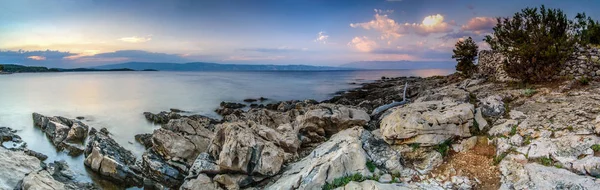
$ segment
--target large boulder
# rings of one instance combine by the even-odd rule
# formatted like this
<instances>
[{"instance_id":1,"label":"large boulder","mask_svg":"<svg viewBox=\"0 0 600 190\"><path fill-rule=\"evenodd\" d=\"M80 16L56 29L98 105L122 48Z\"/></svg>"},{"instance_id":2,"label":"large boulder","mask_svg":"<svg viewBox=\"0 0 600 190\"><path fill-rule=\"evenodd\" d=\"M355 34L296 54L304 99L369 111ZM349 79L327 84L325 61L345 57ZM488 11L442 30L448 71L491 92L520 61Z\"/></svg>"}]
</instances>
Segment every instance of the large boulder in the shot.
<instances>
[{"instance_id":1,"label":"large boulder","mask_svg":"<svg viewBox=\"0 0 600 190\"><path fill-rule=\"evenodd\" d=\"M191 179L183 184L180 189L183 190L222 190L218 183L214 182L211 178L204 174L201 174L195 178Z\"/></svg>"},{"instance_id":2,"label":"large boulder","mask_svg":"<svg viewBox=\"0 0 600 190\"><path fill-rule=\"evenodd\" d=\"M185 177L185 174L188 170L185 164L179 163L169 160L165 160L161 157L157 155L154 151L150 149L150 150L145 152L142 156L142 159L136 163L141 169L141 173L146 177L163 185L169 188L177 188L182 184Z\"/></svg>"},{"instance_id":3,"label":"large boulder","mask_svg":"<svg viewBox=\"0 0 600 190\"><path fill-rule=\"evenodd\" d=\"M225 123L217 126L214 138L209 148L209 153L216 159L216 163L221 170L251 175L267 176L271 176L279 172L284 162L286 151L276 144L286 144L285 139L281 139L284 135L266 126L257 124L251 121L247 122L241 122ZM296 145L286 145L289 146L298 146Z\"/></svg>"},{"instance_id":4,"label":"large boulder","mask_svg":"<svg viewBox=\"0 0 600 190\"><path fill-rule=\"evenodd\" d=\"M121 146L113 139L109 135L105 129L98 131L91 129L85 151L85 157L84 164L93 171L97 173L102 177L113 182L129 186L142 186L143 182L143 177L132 170L136 162L136 158L131 151L127 150Z\"/></svg>"},{"instance_id":5,"label":"large boulder","mask_svg":"<svg viewBox=\"0 0 600 190\"><path fill-rule=\"evenodd\" d=\"M360 127L349 128L334 135L326 142L320 145L306 157L299 161L288 166L279 179L266 187L265 189L320 189L326 183L331 183L334 179L346 176L353 175L357 173L367 176L371 175L366 165L368 158L367 154L363 149L360 137L364 129Z\"/></svg>"},{"instance_id":6,"label":"large boulder","mask_svg":"<svg viewBox=\"0 0 600 190\"><path fill-rule=\"evenodd\" d=\"M372 162L379 167L383 169L389 173L396 173L401 175L401 177L406 177L416 173L412 170L403 166L404 161L401 153L394 149L388 144L379 136L373 134L367 130L363 130L361 137L362 147L365 151Z\"/></svg>"},{"instance_id":7,"label":"large boulder","mask_svg":"<svg viewBox=\"0 0 600 190\"><path fill-rule=\"evenodd\" d=\"M336 104L321 104L309 107L305 114L297 117L295 122L299 129L300 133L309 139L310 143L321 142L325 141L329 137L338 132L355 126L363 126L370 121L370 117L365 110Z\"/></svg>"},{"instance_id":8,"label":"large boulder","mask_svg":"<svg viewBox=\"0 0 600 190\"><path fill-rule=\"evenodd\" d=\"M42 164L39 159L32 156L27 155L22 151L11 151L0 146L0 189L12 189L24 178L26 174L42 169Z\"/></svg>"},{"instance_id":9,"label":"large boulder","mask_svg":"<svg viewBox=\"0 0 600 190\"><path fill-rule=\"evenodd\" d=\"M82 146L83 142L87 136L89 128L90 127L78 120L70 119L63 117L58 116L54 117L48 117L37 113L33 113L34 125L41 128L42 130L51 141L56 148L60 150L64 150L69 153L69 155L75 156L80 155L83 151L84 147Z\"/></svg>"},{"instance_id":10,"label":"large boulder","mask_svg":"<svg viewBox=\"0 0 600 190\"><path fill-rule=\"evenodd\" d=\"M160 124L164 124L168 123L170 119L177 119L181 118L181 115L177 112L167 112L163 111L155 114L150 112L144 112L143 114L147 120L153 123Z\"/></svg>"},{"instance_id":11,"label":"large boulder","mask_svg":"<svg viewBox=\"0 0 600 190\"><path fill-rule=\"evenodd\" d=\"M390 144L406 144L417 143L423 146L430 146L439 144L453 137L470 137L471 135L469 128L473 126L474 112L474 106L469 103L460 103L452 101L427 101L425 102L416 102L399 107L393 110L381 120L380 127L383 139Z\"/></svg>"}]
</instances>

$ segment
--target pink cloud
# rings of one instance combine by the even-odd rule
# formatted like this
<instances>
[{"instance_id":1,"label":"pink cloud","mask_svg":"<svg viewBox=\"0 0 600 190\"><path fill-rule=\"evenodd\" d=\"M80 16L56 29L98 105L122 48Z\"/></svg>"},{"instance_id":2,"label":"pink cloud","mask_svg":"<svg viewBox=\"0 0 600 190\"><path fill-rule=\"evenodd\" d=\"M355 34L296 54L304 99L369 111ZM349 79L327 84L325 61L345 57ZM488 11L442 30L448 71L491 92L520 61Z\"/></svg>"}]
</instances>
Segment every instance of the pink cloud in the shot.
<instances>
[{"instance_id":1,"label":"pink cloud","mask_svg":"<svg viewBox=\"0 0 600 190\"><path fill-rule=\"evenodd\" d=\"M42 56L29 56L26 58L33 60L39 61L46 60L46 57Z\"/></svg>"},{"instance_id":2,"label":"pink cloud","mask_svg":"<svg viewBox=\"0 0 600 190\"><path fill-rule=\"evenodd\" d=\"M464 31L471 31L477 34L482 33L489 31L491 31L494 26L495 26L497 22L496 18L486 17L474 17L468 21L466 25L462 25L461 30Z\"/></svg>"}]
</instances>

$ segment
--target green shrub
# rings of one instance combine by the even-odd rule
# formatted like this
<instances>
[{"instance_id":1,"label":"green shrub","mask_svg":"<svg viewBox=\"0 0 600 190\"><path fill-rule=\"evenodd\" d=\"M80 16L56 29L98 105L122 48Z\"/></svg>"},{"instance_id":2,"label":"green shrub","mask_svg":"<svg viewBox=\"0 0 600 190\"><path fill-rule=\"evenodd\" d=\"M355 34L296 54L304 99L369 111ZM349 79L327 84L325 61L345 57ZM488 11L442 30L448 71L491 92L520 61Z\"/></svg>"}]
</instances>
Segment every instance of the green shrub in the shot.
<instances>
[{"instance_id":1,"label":"green shrub","mask_svg":"<svg viewBox=\"0 0 600 190\"><path fill-rule=\"evenodd\" d=\"M374 172L376 168L376 165L371 161L367 161L366 164L367 167L370 172Z\"/></svg>"},{"instance_id":2,"label":"green shrub","mask_svg":"<svg viewBox=\"0 0 600 190\"><path fill-rule=\"evenodd\" d=\"M494 165L498 165L508 154L509 153L506 152L502 153L502 154L495 157L494 157L493 161Z\"/></svg>"},{"instance_id":3,"label":"green shrub","mask_svg":"<svg viewBox=\"0 0 600 190\"><path fill-rule=\"evenodd\" d=\"M531 136L527 135L526 135L523 142L524 145L529 145L531 142Z\"/></svg>"},{"instance_id":4,"label":"green shrub","mask_svg":"<svg viewBox=\"0 0 600 190\"><path fill-rule=\"evenodd\" d=\"M587 77L583 76L580 78L579 78L578 82L582 85L588 85L589 83L589 79Z\"/></svg>"},{"instance_id":5,"label":"green shrub","mask_svg":"<svg viewBox=\"0 0 600 190\"><path fill-rule=\"evenodd\" d=\"M446 141L442 143L435 146L434 149L444 156L444 157L448 155L452 141L450 140L446 140Z\"/></svg>"},{"instance_id":6,"label":"green shrub","mask_svg":"<svg viewBox=\"0 0 600 190\"><path fill-rule=\"evenodd\" d=\"M412 148L412 152L413 151L420 147L420 143L412 143L408 145Z\"/></svg>"},{"instance_id":7,"label":"green shrub","mask_svg":"<svg viewBox=\"0 0 600 190\"><path fill-rule=\"evenodd\" d=\"M600 150L600 144L595 144L590 147L596 152L599 152Z\"/></svg>"},{"instance_id":8,"label":"green shrub","mask_svg":"<svg viewBox=\"0 0 600 190\"><path fill-rule=\"evenodd\" d=\"M461 72L465 77L470 77L475 72L475 68L474 62L476 59L478 52L478 48L477 44L473 41L471 37L469 37L466 39L461 41L459 40L455 45L455 49L452 50L454 54L452 57L458 62L456 66L456 70Z\"/></svg>"},{"instance_id":9,"label":"green shrub","mask_svg":"<svg viewBox=\"0 0 600 190\"><path fill-rule=\"evenodd\" d=\"M0 65L0 71L3 71L4 67L3 65Z\"/></svg>"},{"instance_id":10,"label":"green shrub","mask_svg":"<svg viewBox=\"0 0 600 190\"><path fill-rule=\"evenodd\" d=\"M517 132L517 125L515 125L511 127L511 130L509 134L511 136L515 135Z\"/></svg>"},{"instance_id":11,"label":"green shrub","mask_svg":"<svg viewBox=\"0 0 600 190\"><path fill-rule=\"evenodd\" d=\"M551 166L553 162L553 160L547 157L543 157L539 159L540 163L545 166Z\"/></svg>"},{"instance_id":12,"label":"green shrub","mask_svg":"<svg viewBox=\"0 0 600 190\"><path fill-rule=\"evenodd\" d=\"M531 82L546 81L559 72L562 65L571 55L574 49L574 46L577 41L575 34L577 30L577 25L573 24L560 9L548 9L543 5L539 8L526 8L516 13L511 17L497 18L498 22L494 28L493 34L486 36L485 41L491 46L492 50L502 53L507 59L503 64L504 69L509 76L520 80L527 83Z\"/></svg>"},{"instance_id":13,"label":"green shrub","mask_svg":"<svg viewBox=\"0 0 600 190\"><path fill-rule=\"evenodd\" d=\"M538 92L534 89L528 88L524 90L523 93L525 96L530 97L537 93Z\"/></svg>"},{"instance_id":14,"label":"green shrub","mask_svg":"<svg viewBox=\"0 0 600 190\"><path fill-rule=\"evenodd\" d=\"M356 173L356 174L338 178L334 179L331 183L327 183L321 188L324 190L331 190L340 187L344 186L350 182L353 181L361 182L365 180L365 176L364 178L360 173Z\"/></svg>"}]
</instances>

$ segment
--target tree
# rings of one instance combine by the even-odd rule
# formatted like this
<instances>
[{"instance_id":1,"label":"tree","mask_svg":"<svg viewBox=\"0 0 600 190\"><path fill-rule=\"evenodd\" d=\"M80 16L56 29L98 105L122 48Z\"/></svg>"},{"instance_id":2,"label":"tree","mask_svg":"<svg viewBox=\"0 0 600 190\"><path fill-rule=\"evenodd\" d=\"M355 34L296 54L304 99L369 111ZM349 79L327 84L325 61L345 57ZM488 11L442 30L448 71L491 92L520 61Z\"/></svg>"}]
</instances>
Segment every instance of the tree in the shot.
<instances>
[{"instance_id":1,"label":"tree","mask_svg":"<svg viewBox=\"0 0 600 190\"><path fill-rule=\"evenodd\" d=\"M0 71L3 71L4 67L4 66L0 64Z\"/></svg>"},{"instance_id":2,"label":"tree","mask_svg":"<svg viewBox=\"0 0 600 190\"><path fill-rule=\"evenodd\" d=\"M478 52L478 47L471 37L464 40L460 40L455 44L455 48L453 51L454 55L452 57L458 62L456 66L456 70L461 72L464 76L469 77L474 73L475 69L474 60L475 62Z\"/></svg>"},{"instance_id":3,"label":"tree","mask_svg":"<svg viewBox=\"0 0 600 190\"><path fill-rule=\"evenodd\" d=\"M562 10L558 9L546 9L543 5L539 8L527 8L515 13L512 18L497 18L498 22L494 28L493 34L485 37L485 41L490 45L492 49L503 54L507 59L503 64L504 69L509 76L526 82L532 82L545 81L551 79L560 69L562 65L570 56L573 52L577 33L576 25L566 17Z\"/></svg>"},{"instance_id":4,"label":"tree","mask_svg":"<svg viewBox=\"0 0 600 190\"><path fill-rule=\"evenodd\" d=\"M594 20L590 17L587 17L585 13L578 13L576 17L575 17L578 30L578 34L580 37L580 43L583 44L589 44L600 45L600 22Z\"/></svg>"}]
</instances>

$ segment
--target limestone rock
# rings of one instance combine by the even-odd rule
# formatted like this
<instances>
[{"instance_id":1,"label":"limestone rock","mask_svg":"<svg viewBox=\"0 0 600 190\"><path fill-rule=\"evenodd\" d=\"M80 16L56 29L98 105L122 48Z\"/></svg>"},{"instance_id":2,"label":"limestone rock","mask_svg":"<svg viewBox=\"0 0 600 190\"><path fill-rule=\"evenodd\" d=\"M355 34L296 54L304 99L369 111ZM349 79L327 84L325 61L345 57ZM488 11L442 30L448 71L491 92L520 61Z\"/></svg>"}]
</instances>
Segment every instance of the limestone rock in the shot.
<instances>
[{"instance_id":1,"label":"limestone rock","mask_svg":"<svg viewBox=\"0 0 600 190\"><path fill-rule=\"evenodd\" d=\"M596 178L600 177L600 157L590 156L588 156L580 160L574 161L572 164L572 170L576 173L585 175L589 175Z\"/></svg>"},{"instance_id":2,"label":"limestone rock","mask_svg":"<svg viewBox=\"0 0 600 190\"><path fill-rule=\"evenodd\" d=\"M488 132L489 135L493 136L502 135L509 136L511 132L513 127L517 127L518 123L518 121L514 120L507 120L501 124L493 126Z\"/></svg>"},{"instance_id":3,"label":"limestone rock","mask_svg":"<svg viewBox=\"0 0 600 190\"><path fill-rule=\"evenodd\" d=\"M402 163L403 159L401 154L393 148L382 139L372 134L368 131L364 130L361 135L362 147L365 151L369 157L372 162L379 167L384 169L390 173L398 173L403 174L404 171L408 169L404 167Z\"/></svg>"},{"instance_id":4,"label":"limestone rock","mask_svg":"<svg viewBox=\"0 0 600 190\"><path fill-rule=\"evenodd\" d=\"M22 151L11 151L0 146L0 189L13 189L17 185L20 180L24 178L26 174L42 169L40 160L32 156L27 155Z\"/></svg>"},{"instance_id":5,"label":"limestone rock","mask_svg":"<svg viewBox=\"0 0 600 190\"><path fill-rule=\"evenodd\" d=\"M500 163L500 170L502 174L501 179L502 184L500 189L557 189L555 188L564 189L597 189L598 184L593 177L582 176L572 173L567 170L553 167L548 167L535 163L528 163L522 154L517 156L509 156Z\"/></svg>"},{"instance_id":6,"label":"limestone rock","mask_svg":"<svg viewBox=\"0 0 600 190\"><path fill-rule=\"evenodd\" d=\"M300 133L309 138L313 142L321 142L325 140L325 137L329 137L334 134L342 130L356 126L363 126L370 121L370 117L364 110L340 105L334 104L320 104L309 108L309 110L303 115L297 117L296 122L300 129Z\"/></svg>"},{"instance_id":7,"label":"limestone rock","mask_svg":"<svg viewBox=\"0 0 600 190\"><path fill-rule=\"evenodd\" d=\"M467 139L462 140L459 144L453 144L452 147L455 152L465 152L475 147L476 143L477 143L478 137L474 136Z\"/></svg>"},{"instance_id":8,"label":"limestone rock","mask_svg":"<svg viewBox=\"0 0 600 190\"><path fill-rule=\"evenodd\" d=\"M484 119L482 115L481 108L477 108L475 113L475 117L474 118L477 123L479 130L482 131L486 129L489 125L487 121L487 120Z\"/></svg>"},{"instance_id":9,"label":"limestone rock","mask_svg":"<svg viewBox=\"0 0 600 190\"><path fill-rule=\"evenodd\" d=\"M506 110L504 106L504 102L502 101L502 97L501 97L497 95L487 96L486 98L481 100L482 113L484 116L495 117L503 115Z\"/></svg>"},{"instance_id":10,"label":"limestone rock","mask_svg":"<svg viewBox=\"0 0 600 190\"><path fill-rule=\"evenodd\" d=\"M422 175L428 174L430 172L434 169L441 165L443 161L443 157L442 154L434 150L425 150L420 149L410 152L405 152L404 156L406 160L406 163L412 165L412 167Z\"/></svg>"},{"instance_id":11,"label":"limestone rock","mask_svg":"<svg viewBox=\"0 0 600 190\"><path fill-rule=\"evenodd\" d=\"M223 170L253 175L255 174L269 176L276 174L281 168L284 161L284 150L276 145L274 141L269 141L259 135L262 134L268 134L260 131L267 131L271 128L248 121L250 122L239 122L227 123L217 126L217 130L214 138L209 148L209 152L216 160L217 165ZM275 133L271 138L275 138L279 137Z\"/></svg>"},{"instance_id":12,"label":"limestone rock","mask_svg":"<svg viewBox=\"0 0 600 190\"><path fill-rule=\"evenodd\" d=\"M222 190L222 188L208 176L204 174L201 174L197 176L197 177L185 182L181 187L180 189L183 190Z\"/></svg>"},{"instance_id":13,"label":"limestone rock","mask_svg":"<svg viewBox=\"0 0 600 190\"><path fill-rule=\"evenodd\" d=\"M104 178L115 182L130 186L141 186L143 183L142 176L134 172L131 168L135 164L136 158L130 151L125 149L116 142L105 132L106 130L97 131L92 129L89 136L85 152L85 157L84 164L93 171L97 173Z\"/></svg>"},{"instance_id":14,"label":"limestone rock","mask_svg":"<svg viewBox=\"0 0 600 190\"><path fill-rule=\"evenodd\" d=\"M391 144L403 144L418 143L422 146L431 146L439 144L450 138L457 137L467 137L471 136L469 129L473 124L474 114L474 108L472 104L466 103L460 103L448 101L430 101L426 102L419 102L413 103L399 107L383 118L381 122L380 126L384 140Z\"/></svg>"},{"instance_id":15,"label":"limestone rock","mask_svg":"<svg viewBox=\"0 0 600 190\"><path fill-rule=\"evenodd\" d=\"M172 161L168 161L163 159L156 154L153 150L150 150L145 152L142 156L141 163L138 164L142 170L142 172L146 177L163 185L170 188L175 188L179 186L184 181L185 175L184 173L188 170L184 167L180 168L173 166L178 164Z\"/></svg>"},{"instance_id":16,"label":"limestone rock","mask_svg":"<svg viewBox=\"0 0 600 190\"><path fill-rule=\"evenodd\" d=\"M32 113L34 125L41 128L42 130L51 141L54 146L59 150L66 150L70 155L75 156L80 155L83 151L83 146L81 146L88 133L89 127L85 124L80 121L58 116L54 117L49 117L36 113Z\"/></svg>"},{"instance_id":17,"label":"limestone rock","mask_svg":"<svg viewBox=\"0 0 600 190\"><path fill-rule=\"evenodd\" d=\"M38 171L34 171L30 173L22 180L20 184L15 187L15 189L21 189L25 190L32 189L54 189L77 190L99 190L100 188L96 185L92 183L86 182L81 182L77 181L74 175L73 171L70 170L66 162L62 161L56 161L52 163L49 163L47 167L43 169Z\"/></svg>"},{"instance_id":18,"label":"limestone rock","mask_svg":"<svg viewBox=\"0 0 600 190\"><path fill-rule=\"evenodd\" d=\"M338 190L367 190L365 189L372 190L406 190L419 189L423 189L421 188L416 188L415 186L411 186L402 184L397 184L379 183L375 181L369 180L368 180L361 182L357 182L353 181L349 183L345 186L341 188L338 188Z\"/></svg>"},{"instance_id":19,"label":"limestone rock","mask_svg":"<svg viewBox=\"0 0 600 190\"><path fill-rule=\"evenodd\" d=\"M337 178L354 174L359 173L365 176L371 175L366 166L367 155L361 147L360 137L363 131L362 127L356 127L344 130L334 135L327 141L319 146L306 157L299 161L288 166L279 179L264 189L319 189L327 182L331 182Z\"/></svg>"}]
</instances>

